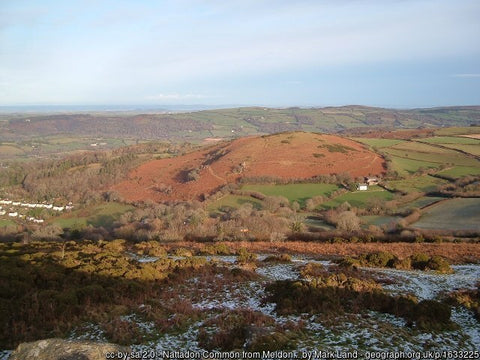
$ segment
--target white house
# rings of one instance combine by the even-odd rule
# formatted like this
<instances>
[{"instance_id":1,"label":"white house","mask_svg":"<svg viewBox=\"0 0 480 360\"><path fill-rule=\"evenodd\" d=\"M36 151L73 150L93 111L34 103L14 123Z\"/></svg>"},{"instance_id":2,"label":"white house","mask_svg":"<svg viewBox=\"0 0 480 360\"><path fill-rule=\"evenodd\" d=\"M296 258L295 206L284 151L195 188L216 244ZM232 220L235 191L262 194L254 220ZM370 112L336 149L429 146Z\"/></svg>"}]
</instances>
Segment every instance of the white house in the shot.
<instances>
[{"instance_id":1,"label":"white house","mask_svg":"<svg viewBox=\"0 0 480 360\"><path fill-rule=\"evenodd\" d=\"M6 213L6 211L5 210L1 210L0 212L0 216L3 215L7 214Z\"/></svg>"},{"instance_id":2,"label":"white house","mask_svg":"<svg viewBox=\"0 0 480 360\"><path fill-rule=\"evenodd\" d=\"M361 191L365 191L368 190L368 185L365 183L359 183L357 186L357 190Z\"/></svg>"},{"instance_id":3,"label":"white house","mask_svg":"<svg viewBox=\"0 0 480 360\"><path fill-rule=\"evenodd\" d=\"M18 212L10 212L8 215L8 216L13 217L17 217L18 216Z\"/></svg>"}]
</instances>

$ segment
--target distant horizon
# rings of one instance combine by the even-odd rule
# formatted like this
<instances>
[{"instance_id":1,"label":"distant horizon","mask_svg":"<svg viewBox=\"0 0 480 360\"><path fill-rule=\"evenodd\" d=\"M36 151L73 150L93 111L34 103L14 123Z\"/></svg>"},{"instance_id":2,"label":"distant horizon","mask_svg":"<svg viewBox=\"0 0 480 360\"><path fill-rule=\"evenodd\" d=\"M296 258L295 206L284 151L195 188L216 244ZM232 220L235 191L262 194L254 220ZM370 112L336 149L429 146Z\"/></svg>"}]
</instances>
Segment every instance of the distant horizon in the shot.
<instances>
[{"instance_id":1,"label":"distant horizon","mask_svg":"<svg viewBox=\"0 0 480 360\"><path fill-rule=\"evenodd\" d=\"M458 108L480 107L480 104L459 105L426 106L404 107L396 107L360 104L330 105L295 105L277 106L258 104L218 104L214 105L198 104L164 104L156 105L130 104L126 105L104 104L65 105L50 105L40 104L38 105L0 105L0 113L8 114L9 113L19 113L68 112L88 111L97 112L137 112L141 111L160 112L182 112L229 109L241 108L262 107L270 109L282 109L295 108L306 109L313 108L317 109L328 108L357 107L378 108L382 108L390 110L402 110L406 111L420 109L453 108Z\"/></svg>"}]
</instances>

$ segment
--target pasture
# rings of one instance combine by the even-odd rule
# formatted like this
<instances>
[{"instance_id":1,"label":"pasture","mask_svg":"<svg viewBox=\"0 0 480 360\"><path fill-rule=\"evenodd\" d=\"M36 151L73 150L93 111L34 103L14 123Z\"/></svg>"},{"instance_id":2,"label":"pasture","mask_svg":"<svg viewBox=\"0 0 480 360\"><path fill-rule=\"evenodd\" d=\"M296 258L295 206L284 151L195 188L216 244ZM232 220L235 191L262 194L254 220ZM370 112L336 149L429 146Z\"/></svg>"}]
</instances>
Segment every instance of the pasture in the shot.
<instances>
[{"instance_id":1,"label":"pasture","mask_svg":"<svg viewBox=\"0 0 480 360\"><path fill-rule=\"evenodd\" d=\"M371 200L376 199L388 201L393 199L394 195L390 192L383 189L377 186L372 186L366 191L358 191L350 192L341 195L331 200L320 205L319 207L323 209L330 209L335 208L343 203L348 202L352 206L361 208L366 206Z\"/></svg>"},{"instance_id":2,"label":"pasture","mask_svg":"<svg viewBox=\"0 0 480 360\"><path fill-rule=\"evenodd\" d=\"M465 230L480 231L480 198L457 198L442 202L427 209L420 219L420 220L413 224L412 227L422 229Z\"/></svg>"},{"instance_id":3,"label":"pasture","mask_svg":"<svg viewBox=\"0 0 480 360\"><path fill-rule=\"evenodd\" d=\"M399 207L399 210L403 211L404 210L416 208L422 208L429 205L441 200L446 199L442 197L424 196L426 197L421 197L415 200L403 205Z\"/></svg>"},{"instance_id":4,"label":"pasture","mask_svg":"<svg viewBox=\"0 0 480 360\"><path fill-rule=\"evenodd\" d=\"M234 208L238 208L244 204L249 203L256 209L262 209L262 201L256 199L249 196L231 195L227 195L209 204L207 208L209 212L214 212L221 211L221 209L225 207Z\"/></svg>"},{"instance_id":5,"label":"pasture","mask_svg":"<svg viewBox=\"0 0 480 360\"><path fill-rule=\"evenodd\" d=\"M480 156L480 141L477 141L477 144L448 144L444 145L450 148L460 150L473 155L476 156Z\"/></svg>"},{"instance_id":6,"label":"pasture","mask_svg":"<svg viewBox=\"0 0 480 360\"><path fill-rule=\"evenodd\" d=\"M304 205L306 200L315 196L328 196L334 191L338 189L338 186L333 184L308 183L304 184L297 184L275 185L259 185L255 184L249 185L243 185L242 190L259 192L267 196L285 196L290 202L297 201L302 206Z\"/></svg>"},{"instance_id":7,"label":"pasture","mask_svg":"<svg viewBox=\"0 0 480 360\"><path fill-rule=\"evenodd\" d=\"M393 170L397 171L400 176L407 176L416 172L421 168L439 168L442 164L430 162L411 159L402 157L392 156L392 164Z\"/></svg>"},{"instance_id":8,"label":"pasture","mask_svg":"<svg viewBox=\"0 0 480 360\"><path fill-rule=\"evenodd\" d=\"M420 176L409 177L405 179L400 180L388 181L387 185L391 188L407 193L414 192L412 191L429 192L433 191L439 186L449 182L446 180L430 176L431 175L424 175Z\"/></svg>"},{"instance_id":9,"label":"pasture","mask_svg":"<svg viewBox=\"0 0 480 360\"><path fill-rule=\"evenodd\" d=\"M122 204L120 203L110 202L81 209L75 210L70 213L52 219L49 221L63 228L71 228L89 226L87 225L97 226L110 227L113 223L116 220L123 214L135 208L131 205Z\"/></svg>"},{"instance_id":10,"label":"pasture","mask_svg":"<svg viewBox=\"0 0 480 360\"><path fill-rule=\"evenodd\" d=\"M395 139L370 138L352 138L352 140L354 140L370 146L370 147L374 147L379 149L387 147L390 147L401 143L404 142L403 140Z\"/></svg>"},{"instance_id":11,"label":"pasture","mask_svg":"<svg viewBox=\"0 0 480 360\"><path fill-rule=\"evenodd\" d=\"M421 142L424 142L434 144L463 144L480 145L480 140L466 137L454 136L433 136L435 137L425 138L421 139Z\"/></svg>"},{"instance_id":12,"label":"pasture","mask_svg":"<svg viewBox=\"0 0 480 360\"><path fill-rule=\"evenodd\" d=\"M480 175L480 166L473 167L463 166L454 166L454 167L438 172L438 175L446 176L448 177L455 178L459 178L464 176L473 175Z\"/></svg>"}]
</instances>

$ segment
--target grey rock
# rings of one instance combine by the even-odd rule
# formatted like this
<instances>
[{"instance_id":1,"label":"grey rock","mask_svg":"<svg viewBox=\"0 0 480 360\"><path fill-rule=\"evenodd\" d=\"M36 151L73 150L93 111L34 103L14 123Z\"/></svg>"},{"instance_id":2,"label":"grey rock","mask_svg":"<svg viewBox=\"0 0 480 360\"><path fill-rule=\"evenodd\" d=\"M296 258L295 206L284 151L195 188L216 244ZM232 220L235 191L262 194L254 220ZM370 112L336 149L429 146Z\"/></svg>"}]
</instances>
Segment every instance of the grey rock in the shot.
<instances>
[{"instance_id":1,"label":"grey rock","mask_svg":"<svg viewBox=\"0 0 480 360\"><path fill-rule=\"evenodd\" d=\"M23 360L27 359L50 360L106 360L106 354L109 352L119 353L117 352L130 353L129 349L115 344L79 341L72 341L54 338L27 343L23 343L18 346L16 350L12 352L9 360Z\"/></svg>"}]
</instances>

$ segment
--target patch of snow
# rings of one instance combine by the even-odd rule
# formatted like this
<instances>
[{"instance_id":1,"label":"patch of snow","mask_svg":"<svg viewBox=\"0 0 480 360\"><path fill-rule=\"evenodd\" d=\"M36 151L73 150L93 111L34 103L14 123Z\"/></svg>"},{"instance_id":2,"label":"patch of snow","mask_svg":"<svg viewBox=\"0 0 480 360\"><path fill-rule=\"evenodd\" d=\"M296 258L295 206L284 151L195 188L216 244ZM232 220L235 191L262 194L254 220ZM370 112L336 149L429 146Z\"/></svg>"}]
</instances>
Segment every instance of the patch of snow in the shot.
<instances>
[{"instance_id":1,"label":"patch of snow","mask_svg":"<svg viewBox=\"0 0 480 360\"><path fill-rule=\"evenodd\" d=\"M256 269L257 273L271 280L285 280L298 279L299 273L296 267L292 266L292 264L274 264L260 267Z\"/></svg>"},{"instance_id":2,"label":"patch of snow","mask_svg":"<svg viewBox=\"0 0 480 360\"><path fill-rule=\"evenodd\" d=\"M197 337L199 327L204 323L200 321L195 323L189 327L189 329L183 333L177 334L166 334L158 339L151 341L145 344L134 345L130 346L133 351L144 351L149 352L153 350L157 352L166 351L178 351L182 350L195 351L199 351L201 350L196 339Z\"/></svg>"},{"instance_id":3,"label":"patch of snow","mask_svg":"<svg viewBox=\"0 0 480 360\"><path fill-rule=\"evenodd\" d=\"M8 360L12 352L11 350L0 350L0 360Z\"/></svg>"},{"instance_id":4,"label":"patch of snow","mask_svg":"<svg viewBox=\"0 0 480 360\"><path fill-rule=\"evenodd\" d=\"M108 342L104 332L98 325L94 324L87 324L73 330L68 337L69 340L94 341L99 342Z\"/></svg>"},{"instance_id":5,"label":"patch of snow","mask_svg":"<svg viewBox=\"0 0 480 360\"><path fill-rule=\"evenodd\" d=\"M215 261L222 262L230 264L232 264L236 262L237 256L231 255L209 255L205 257L207 261Z\"/></svg>"},{"instance_id":6,"label":"patch of snow","mask_svg":"<svg viewBox=\"0 0 480 360\"><path fill-rule=\"evenodd\" d=\"M129 256L133 259L141 263L155 262L156 261L160 258L158 257L148 256L144 256L133 253L128 253Z\"/></svg>"},{"instance_id":7,"label":"patch of snow","mask_svg":"<svg viewBox=\"0 0 480 360\"><path fill-rule=\"evenodd\" d=\"M468 265L453 265L454 274L440 274L432 272L388 269L372 268L363 268L364 270L378 273L384 275L390 280L392 280L392 284L383 285L383 288L392 292L402 294L412 293L420 299L433 299L444 293L460 289L474 289L480 277L480 265L472 264Z\"/></svg>"},{"instance_id":8,"label":"patch of snow","mask_svg":"<svg viewBox=\"0 0 480 360\"><path fill-rule=\"evenodd\" d=\"M480 324L475 318L472 312L464 308L457 307L459 308L452 308L452 312L451 319L455 322L460 325L462 332L469 337L469 341L472 349L480 349Z\"/></svg>"}]
</instances>

